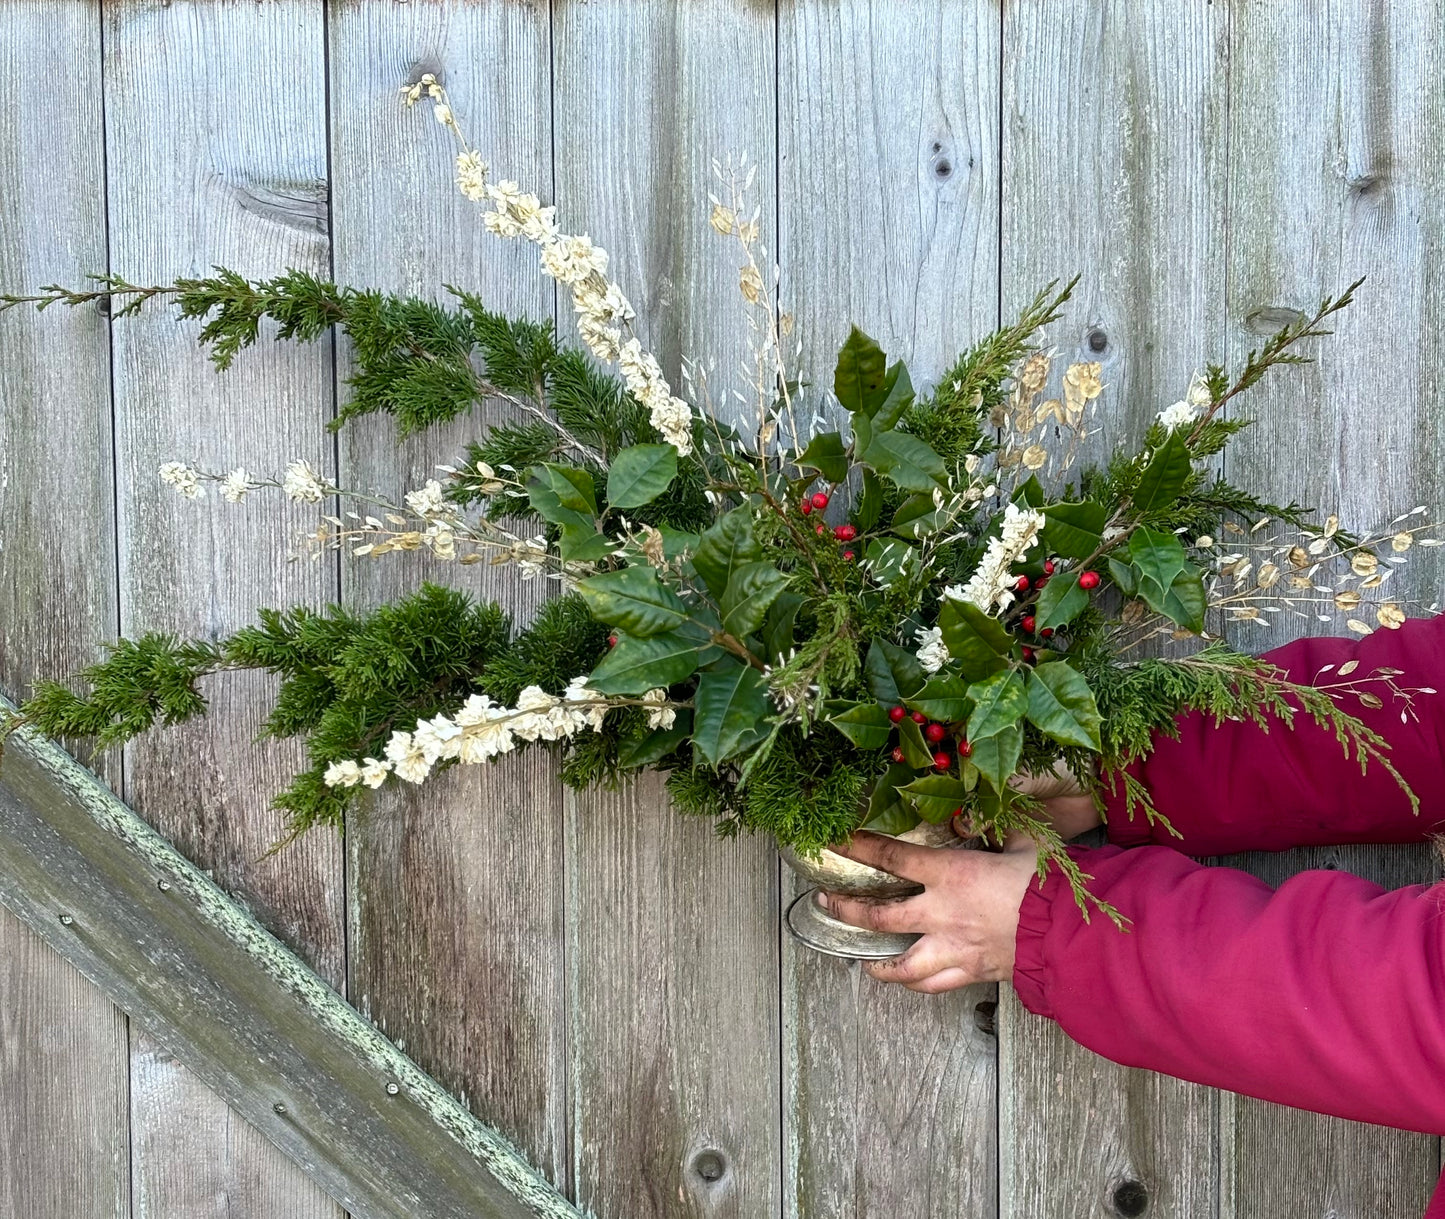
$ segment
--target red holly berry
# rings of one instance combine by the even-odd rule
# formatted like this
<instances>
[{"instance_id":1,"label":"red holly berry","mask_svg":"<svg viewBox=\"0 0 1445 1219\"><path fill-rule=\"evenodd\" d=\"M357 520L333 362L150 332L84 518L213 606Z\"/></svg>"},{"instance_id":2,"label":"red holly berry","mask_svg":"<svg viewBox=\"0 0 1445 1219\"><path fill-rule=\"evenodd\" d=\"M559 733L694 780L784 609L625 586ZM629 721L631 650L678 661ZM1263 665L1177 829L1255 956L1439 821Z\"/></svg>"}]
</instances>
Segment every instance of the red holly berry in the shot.
<instances>
[{"instance_id":1,"label":"red holly berry","mask_svg":"<svg viewBox=\"0 0 1445 1219\"><path fill-rule=\"evenodd\" d=\"M851 550L843 551L842 558L844 562L851 562L855 561L856 556L854 551Z\"/></svg>"},{"instance_id":2,"label":"red holly berry","mask_svg":"<svg viewBox=\"0 0 1445 1219\"><path fill-rule=\"evenodd\" d=\"M1015 586L1016 590L1020 592L1024 592L1028 591L1031 585L1030 578L1026 575L1020 575L1017 580Z\"/></svg>"},{"instance_id":3,"label":"red holly berry","mask_svg":"<svg viewBox=\"0 0 1445 1219\"><path fill-rule=\"evenodd\" d=\"M1022 657L1025 662L1032 662L1035 658L1035 651L1030 647L1024 645L1021 649Z\"/></svg>"},{"instance_id":4,"label":"red holly berry","mask_svg":"<svg viewBox=\"0 0 1445 1219\"><path fill-rule=\"evenodd\" d=\"M810 501L806 498L800 503L799 509L802 515L806 516L812 513L812 506Z\"/></svg>"},{"instance_id":5,"label":"red holly berry","mask_svg":"<svg viewBox=\"0 0 1445 1219\"><path fill-rule=\"evenodd\" d=\"M1090 590L1097 587L1100 582L1100 577L1097 572L1090 570L1086 570L1080 574L1078 582L1080 588L1086 590Z\"/></svg>"},{"instance_id":6,"label":"red holly berry","mask_svg":"<svg viewBox=\"0 0 1445 1219\"><path fill-rule=\"evenodd\" d=\"M1041 576L1035 580L1033 586L1035 590L1044 588L1048 582L1048 576Z\"/></svg>"},{"instance_id":7,"label":"red holly berry","mask_svg":"<svg viewBox=\"0 0 1445 1219\"><path fill-rule=\"evenodd\" d=\"M619 641L617 634L610 634L607 640L609 648L615 648Z\"/></svg>"},{"instance_id":8,"label":"red holly berry","mask_svg":"<svg viewBox=\"0 0 1445 1219\"><path fill-rule=\"evenodd\" d=\"M825 534L827 530L826 526L820 523L815 528L816 534L821 537Z\"/></svg>"},{"instance_id":9,"label":"red holly berry","mask_svg":"<svg viewBox=\"0 0 1445 1219\"><path fill-rule=\"evenodd\" d=\"M1055 571L1055 565L1052 560L1046 560L1043 565L1043 570L1046 575L1052 575Z\"/></svg>"},{"instance_id":10,"label":"red holly berry","mask_svg":"<svg viewBox=\"0 0 1445 1219\"><path fill-rule=\"evenodd\" d=\"M904 752L901 747L895 747L892 751L891 758L896 763L900 763L904 762L905 758Z\"/></svg>"},{"instance_id":11,"label":"red holly berry","mask_svg":"<svg viewBox=\"0 0 1445 1219\"><path fill-rule=\"evenodd\" d=\"M1040 636L1046 639L1052 637L1054 633L1053 628L1045 628L1039 632Z\"/></svg>"},{"instance_id":12,"label":"red holly berry","mask_svg":"<svg viewBox=\"0 0 1445 1219\"><path fill-rule=\"evenodd\" d=\"M973 753L973 747L971 743L965 740L959 743L959 752L960 756L967 758Z\"/></svg>"},{"instance_id":13,"label":"red holly berry","mask_svg":"<svg viewBox=\"0 0 1445 1219\"><path fill-rule=\"evenodd\" d=\"M834 537L841 541L850 541L857 537L857 530L855 526L846 523L834 528Z\"/></svg>"},{"instance_id":14,"label":"red holly berry","mask_svg":"<svg viewBox=\"0 0 1445 1219\"><path fill-rule=\"evenodd\" d=\"M950 766L951 762L950 754L940 751L933 755L933 764L936 769L944 770Z\"/></svg>"},{"instance_id":15,"label":"red holly berry","mask_svg":"<svg viewBox=\"0 0 1445 1219\"><path fill-rule=\"evenodd\" d=\"M914 722L921 725L927 722L927 717L922 713L917 711L911 712L911 717Z\"/></svg>"},{"instance_id":16,"label":"red holly berry","mask_svg":"<svg viewBox=\"0 0 1445 1219\"><path fill-rule=\"evenodd\" d=\"M829 498L827 494L820 492L812 494L811 499L812 507L821 510L826 509L829 503Z\"/></svg>"},{"instance_id":17,"label":"red holly berry","mask_svg":"<svg viewBox=\"0 0 1445 1219\"><path fill-rule=\"evenodd\" d=\"M891 721L896 724L902 721L908 714L906 709L900 705L896 705L889 710L888 714Z\"/></svg>"},{"instance_id":18,"label":"red holly berry","mask_svg":"<svg viewBox=\"0 0 1445 1219\"><path fill-rule=\"evenodd\" d=\"M1031 615L1025 615L1021 620L1021 627L1026 633L1033 634L1035 630L1036 620L1035 616Z\"/></svg>"},{"instance_id":19,"label":"red holly berry","mask_svg":"<svg viewBox=\"0 0 1445 1219\"><path fill-rule=\"evenodd\" d=\"M935 744L941 742L946 737L946 730L943 725L936 723L931 723L924 729L924 735L927 741Z\"/></svg>"}]
</instances>

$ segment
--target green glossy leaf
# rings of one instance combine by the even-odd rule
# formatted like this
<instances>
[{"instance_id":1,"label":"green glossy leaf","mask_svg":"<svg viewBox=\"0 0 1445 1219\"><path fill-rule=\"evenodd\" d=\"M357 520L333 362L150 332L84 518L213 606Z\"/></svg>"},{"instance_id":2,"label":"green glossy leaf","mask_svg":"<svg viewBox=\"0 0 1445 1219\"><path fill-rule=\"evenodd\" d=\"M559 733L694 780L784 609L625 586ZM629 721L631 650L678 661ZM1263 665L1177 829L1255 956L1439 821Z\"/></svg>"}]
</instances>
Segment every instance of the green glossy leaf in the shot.
<instances>
[{"instance_id":1,"label":"green glossy leaf","mask_svg":"<svg viewBox=\"0 0 1445 1219\"><path fill-rule=\"evenodd\" d=\"M915 827L920 819L913 808L899 793L899 788L915 776L912 768L902 764L894 764L874 783L863 828L886 834L899 834Z\"/></svg>"},{"instance_id":2,"label":"green glossy leaf","mask_svg":"<svg viewBox=\"0 0 1445 1219\"><path fill-rule=\"evenodd\" d=\"M910 496L896 509L891 526L892 531L906 538L915 539L933 532L938 527L939 513L931 493L921 493Z\"/></svg>"},{"instance_id":3,"label":"green glossy leaf","mask_svg":"<svg viewBox=\"0 0 1445 1219\"><path fill-rule=\"evenodd\" d=\"M725 514L702 534L692 560L694 568L715 600L720 602L727 589L734 567L761 558L762 551L753 534L753 522L750 508L744 505Z\"/></svg>"},{"instance_id":4,"label":"green glossy leaf","mask_svg":"<svg viewBox=\"0 0 1445 1219\"><path fill-rule=\"evenodd\" d=\"M846 411L872 416L886 396L885 382L887 373L885 354L876 342L854 326L840 351L834 375L834 393Z\"/></svg>"},{"instance_id":5,"label":"green glossy leaf","mask_svg":"<svg viewBox=\"0 0 1445 1219\"><path fill-rule=\"evenodd\" d=\"M937 721L945 723L965 720L974 706L968 695L968 682L962 678L945 674L938 674L929 679L920 691L903 702L908 709L918 711Z\"/></svg>"},{"instance_id":6,"label":"green glossy leaf","mask_svg":"<svg viewBox=\"0 0 1445 1219\"><path fill-rule=\"evenodd\" d=\"M1134 507L1141 515L1146 516L1163 511L1172 505L1185 485L1191 470L1190 458L1183 429L1171 431L1166 440L1156 451L1141 475L1132 498Z\"/></svg>"},{"instance_id":7,"label":"green glossy leaf","mask_svg":"<svg viewBox=\"0 0 1445 1219\"><path fill-rule=\"evenodd\" d=\"M663 539L663 552L665 558L671 560L686 552L696 551L699 541L699 535L664 524L660 524L656 526Z\"/></svg>"},{"instance_id":8,"label":"green glossy leaf","mask_svg":"<svg viewBox=\"0 0 1445 1219\"><path fill-rule=\"evenodd\" d=\"M887 431L874 435L864 451L861 460L871 466L901 489L915 491L927 491L946 482L947 472L941 457L921 439L906 433Z\"/></svg>"},{"instance_id":9,"label":"green glossy leaf","mask_svg":"<svg viewBox=\"0 0 1445 1219\"><path fill-rule=\"evenodd\" d=\"M1012 503L1032 508L1039 508L1045 503L1047 496L1036 475L1032 475L1015 489L1011 497Z\"/></svg>"},{"instance_id":10,"label":"green glossy leaf","mask_svg":"<svg viewBox=\"0 0 1445 1219\"><path fill-rule=\"evenodd\" d=\"M625 768L636 768L651 764L668 755L688 740L692 732L692 712L681 708L677 713L673 728L654 730L639 738L624 743L620 746L618 756L619 765Z\"/></svg>"},{"instance_id":11,"label":"green glossy leaf","mask_svg":"<svg viewBox=\"0 0 1445 1219\"><path fill-rule=\"evenodd\" d=\"M873 416L873 427L880 432L894 428L902 416L913 403L915 395L909 374L902 362L898 361L889 368L885 378L884 397Z\"/></svg>"},{"instance_id":12,"label":"green glossy leaf","mask_svg":"<svg viewBox=\"0 0 1445 1219\"><path fill-rule=\"evenodd\" d=\"M884 640L874 639L865 658L865 675L870 691L877 700L889 707L901 704L904 698L915 693L924 686L925 674L915 655Z\"/></svg>"},{"instance_id":13,"label":"green glossy leaf","mask_svg":"<svg viewBox=\"0 0 1445 1219\"><path fill-rule=\"evenodd\" d=\"M1055 662L1031 670L1028 677L1027 718L1043 733L1062 744L1099 751L1101 718L1092 692L1083 676L1065 662Z\"/></svg>"},{"instance_id":14,"label":"green glossy leaf","mask_svg":"<svg viewBox=\"0 0 1445 1219\"><path fill-rule=\"evenodd\" d=\"M796 463L802 468L816 470L827 482L835 484L842 482L847 477L848 463L845 446L839 431L815 434Z\"/></svg>"},{"instance_id":15,"label":"green glossy leaf","mask_svg":"<svg viewBox=\"0 0 1445 1219\"><path fill-rule=\"evenodd\" d=\"M1012 648L1013 640L998 621L988 616L971 603L944 598L940 611L939 624L945 644L953 660L959 664L964 678L970 681L982 680L1006 667L1006 657Z\"/></svg>"},{"instance_id":16,"label":"green glossy leaf","mask_svg":"<svg viewBox=\"0 0 1445 1219\"><path fill-rule=\"evenodd\" d=\"M934 748L923 739L921 726L910 718L906 718L897 725L900 746L903 750L906 762L916 769L932 768Z\"/></svg>"},{"instance_id":17,"label":"green glossy leaf","mask_svg":"<svg viewBox=\"0 0 1445 1219\"><path fill-rule=\"evenodd\" d=\"M676 447L666 444L640 444L623 449L612 458L607 478L607 500L611 507L621 509L636 508L649 503L665 490L676 475L678 455Z\"/></svg>"},{"instance_id":18,"label":"green glossy leaf","mask_svg":"<svg viewBox=\"0 0 1445 1219\"><path fill-rule=\"evenodd\" d=\"M1130 564L1111 557L1108 560L1108 568L1115 585L1127 596L1135 596L1138 588L1138 575Z\"/></svg>"},{"instance_id":19,"label":"green glossy leaf","mask_svg":"<svg viewBox=\"0 0 1445 1219\"><path fill-rule=\"evenodd\" d=\"M975 705L967 723L967 738L976 748L980 742L1016 724L1025 714L1027 707L1024 678L1020 672L1011 669L1002 671L970 686L968 692Z\"/></svg>"},{"instance_id":20,"label":"green glossy leaf","mask_svg":"<svg viewBox=\"0 0 1445 1219\"><path fill-rule=\"evenodd\" d=\"M768 609L762 630L762 641L765 653L764 660L776 666L781 658L786 658L794 646L794 625L798 611L805 599L798 594L785 591L779 594Z\"/></svg>"},{"instance_id":21,"label":"green glossy leaf","mask_svg":"<svg viewBox=\"0 0 1445 1219\"><path fill-rule=\"evenodd\" d=\"M963 780L947 775L931 775L918 778L899 790L911 802L922 819L934 824L939 824L949 821L965 802L971 789Z\"/></svg>"},{"instance_id":22,"label":"green glossy leaf","mask_svg":"<svg viewBox=\"0 0 1445 1219\"><path fill-rule=\"evenodd\" d=\"M974 743L970 761L990 784L995 792L1003 791L1010 776L1016 771L1021 753L1023 737L1022 729L1015 725Z\"/></svg>"},{"instance_id":23,"label":"green glossy leaf","mask_svg":"<svg viewBox=\"0 0 1445 1219\"><path fill-rule=\"evenodd\" d=\"M739 640L755 632L763 623L768 609L787 584L788 576L768 561L758 560L740 564L734 567L720 604L722 629Z\"/></svg>"},{"instance_id":24,"label":"green glossy leaf","mask_svg":"<svg viewBox=\"0 0 1445 1219\"><path fill-rule=\"evenodd\" d=\"M597 507L592 476L586 471L575 467L552 463L545 463L532 468L533 476L552 493L563 508L596 516Z\"/></svg>"},{"instance_id":25,"label":"green glossy leaf","mask_svg":"<svg viewBox=\"0 0 1445 1219\"><path fill-rule=\"evenodd\" d=\"M594 617L631 635L647 637L675 629L687 619L686 608L676 594L659 582L655 569L645 566L634 566L593 576L579 582L577 586Z\"/></svg>"},{"instance_id":26,"label":"green glossy leaf","mask_svg":"<svg viewBox=\"0 0 1445 1219\"><path fill-rule=\"evenodd\" d=\"M610 650L589 676L589 684L605 694L626 696L643 694L651 689L670 686L687 679L696 671L700 657L697 641L676 631L642 638L618 631L618 644Z\"/></svg>"},{"instance_id":27,"label":"green glossy leaf","mask_svg":"<svg viewBox=\"0 0 1445 1219\"><path fill-rule=\"evenodd\" d=\"M849 702L845 700L829 701L825 708L827 722L862 749L873 750L884 748L891 738L893 726L887 711L879 703L872 701Z\"/></svg>"},{"instance_id":28,"label":"green glossy leaf","mask_svg":"<svg viewBox=\"0 0 1445 1219\"><path fill-rule=\"evenodd\" d=\"M884 505L885 493L880 480L874 471L864 468L862 476L862 488L860 497L853 516L855 525L862 532L866 532L874 528L880 517Z\"/></svg>"},{"instance_id":29,"label":"green glossy leaf","mask_svg":"<svg viewBox=\"0 0 1445 1219\"><path fill-rule=\"evenodd\" d=\"M1140 527L1131 535L1129 543L1130 558L1140 577L1142 596L1144 582L1153 581L1161 597L1187 565L1186 553L1175 534Z\"/></svg>"},{"instance_id":30,"label":"green glossy leaf","mask_svg":"<svg viewBox=\"0 0 1445 1219\"><path fill-rule=\"evenodd\" d=\"M769 711L765 684L758 670L728 658L700 675L694 701L694 748L704 761L715 766L734 757L767 735L766 721Z\"/></svg>"},{"instance_id":31,"label":"green glossy leaf","mask_svg":"<svg viewBox=\"0 0 1445 1219\"><path fill-rule=\"evenodd\" d=\"M616 547L616 543L598 531L592 518L581 517L579 523L562 523L559 540L559 552L564 562L595 562L612 553Z\"/></svg>"},{"instance_id":32,"label":"green glossy leaf","mask_svg":"<svg viewBox=\"0 0 1445 1219\"><path fill-rule=\"evenodd\" d=\"M1199 570L1192 565L1186 565L1186 569L1175 577L1169 588L1161 592L1152 582L1143 582L1139 593L1152 609L1164 615L1181 627L1197 634L1203 631L1207 599Z\"/></svg>"},{"instance_id":33,"label":"green glossy leaf","mask_svg":"<svg viewBox=\"0 0 1445 1219\"><path fill-rule=\"evenodd\" d=\"M873 578L881 585L887 586L906 573L910 573L915 568L918 558L917 549L899 540L875 538L870 541L865 553L865 560L871 566Z\"/></svg>"},{"instance_id":34,"label":"green glossy leaf","mask_svg":"<svg viewBox=\"0 0 1445 1219\"><path fill-rule=\"evenodd\" d=\"M1102 543L1102 532L1106 525L1108 513L1104 505L1091 501L1055 503L1042 508L1046 521L1041 533L1042 546L1048 552L1080 560L1091 557Z\"/></svg>"},{"instance_id":35,"label":"green glossy leaf","mask_svg":"<svg viewBox=\"0 0 1445 1219\"><path fill-rule=\"evenodd\" d=\"M1056 628L1068 623L1089 605L1089 594L1079 587L1079 572L1067 572L1051 577L1041 592L1035 609L1036 629Z\"/></svg>"}]
</instances>

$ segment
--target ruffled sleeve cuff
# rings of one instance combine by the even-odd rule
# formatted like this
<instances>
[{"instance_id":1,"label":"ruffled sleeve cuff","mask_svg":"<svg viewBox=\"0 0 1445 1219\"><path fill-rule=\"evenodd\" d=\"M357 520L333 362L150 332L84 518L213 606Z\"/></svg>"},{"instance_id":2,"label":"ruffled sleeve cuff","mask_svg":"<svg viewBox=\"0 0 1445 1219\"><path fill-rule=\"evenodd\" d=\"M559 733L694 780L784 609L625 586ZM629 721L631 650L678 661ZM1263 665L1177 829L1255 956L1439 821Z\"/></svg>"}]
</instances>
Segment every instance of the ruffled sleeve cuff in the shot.
<instances>
[{"instance_id":1,"label":"ruffled sleeve cuff","mask_svg":"<svg viewBox=\"0 0 1445 1219\"><path fill-rule=\"evenodd\" d=\"M1022 1003L1030 1012L1052 1018L1054 1014L1049 996L1049 961L1047 949L1048 934L1055 921L1064 919L1081 920L1082 914L1064 875L1058 867L1051 866L1043 882L1031 881L1020 907L1016 941L1016 952L1012 983ZM1087 858L1092 852L1083 846L1067 846L1067 853L1076 861Z\"/></svg>"}]
</instances>

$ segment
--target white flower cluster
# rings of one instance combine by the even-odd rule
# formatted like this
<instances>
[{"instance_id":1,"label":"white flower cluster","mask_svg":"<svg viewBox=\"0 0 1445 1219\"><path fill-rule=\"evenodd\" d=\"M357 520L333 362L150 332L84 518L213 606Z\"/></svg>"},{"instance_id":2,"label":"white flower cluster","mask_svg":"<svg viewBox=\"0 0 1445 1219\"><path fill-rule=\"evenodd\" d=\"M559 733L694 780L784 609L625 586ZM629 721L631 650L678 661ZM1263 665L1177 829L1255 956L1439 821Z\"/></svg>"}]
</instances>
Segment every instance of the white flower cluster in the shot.
<instances>
[{"instance_id":1,"label":"white flower cluster","mask_svg":"<svg viewBox=\"0 0 1445 1219\"><path fill-rule=\"evenodd\" d=\"M535 194L524 192L515 181L489 182L489 165L464 142L456 163L456 183L466 198L492 205L482 216L486 229L506 239L524 238L539 246L542 271L571 290L580 338L600 361L619 363L631 393L649 409L651 423L683 457L692 451L692 409L685 400L675 397L656 359L634 338L624 339L624 329L636 314L617 282L607 279L608 256L606 250L593 243L587 234L571 235L558 231L555 206L543 206ZM401 91L408 105L418 101L424 89L435 104L435 116L461 139L461 133L442 90L430 73Z\"/></svg>"},{"instance_id":2,"label":"white flower cluster","mask_svg":"<svg viewBox=\"0 0 1445 1219\"><path fill-rule=\"evenodd\" d=\"M420 490L407 493L404 498L407 507L418 516L427 519L437 517L450 518L453 514L444 499L442 485L437 479L429 479Z\"/></svg>"},{"instance_id":3,"label":"white flower cluster","mask_svg":"<svg viewBox=\"0 0 1445 1219\"><path fill-rule=\"evenodd\" d=\"M916 654L919 663L927 673L936 673L946 665L951 658L950 652L943 640L941 628L936 626L931 628L919 628L915 633L920 645Z\"/></svg>"},{"instance_id":4,"label":"white flower cluster","mask_svg":"<svg viewBox=\"0 0 1445 1219\"><path fill-rule=\"evenodd\" d=\"M179 494L189 499L197 499L205 494L199 483L199 472L181 462L171 461L160 466L158 473L161 480L176 489Z\"/></svg>"},{"instance_id":5,"label":"white flower cluster","mask_svg":"<svg viewBox=\"0 0 1445 1219\"><path fill-rule=\"evenodd\" d=\"M319 502L328 494L328 489L317 471L307 461L299 460L289 464L282 478L282 489L289 498L297 502L314 504Z\"/></svg>"},{"instance_id":6,"label":"white flower cluster","mask_svg":"<svg viewBox=\"0 0 1445 1219\"><path fill-rule=\"evenodd\" d=\"M496 703L487 695L473 694L451 715L440 714L430 720L420 720L412 731L393 731L384 748L384 760L368 756L359 762L348 760L332 763L323 774L328 787L380 786L389 774L416 785L426 780L438 762L452 760L465 764L479 764L515 749L517 742L555 741L570 737L585 728L599 732L612 705L604 694L587 687L586 675L574 678L561 696L552 695L532 684L521 691L513 709ZM649 728L671 728L677 712L667 704L667 691L660 688L644 694Z\"/></svg>"},{"instance_id":7,"label":"white flower cluster","mask_svg":"<svg viewBox=\"0 0 1445 1219\"><path fill-rule=\"evenodd\" d=\"M1157 415L1158 420L1168 431L1173 431L1180 427L1193 422L1197 415L1197 408L1187 400L1181 400L1166 408Z\"/></svg>"},{"instance_id":8,"label":"white flower cluster","mask_svg":"<svg viewBox=\"0 0 1445 1219\"><path fill-rule=\"evenodd\" d=\"M1011 503L1006 506L1000 535L990 541L977 569L966 583L945 588L943 595L953 600L970 602L988 614L1007 608L1014 599L1014 583L1016 578L1011 571L1012 566L1034 545L1046 519L1042 513L1032 509L1020 510L1016 504Z\"/></svg>"}]
</instances>

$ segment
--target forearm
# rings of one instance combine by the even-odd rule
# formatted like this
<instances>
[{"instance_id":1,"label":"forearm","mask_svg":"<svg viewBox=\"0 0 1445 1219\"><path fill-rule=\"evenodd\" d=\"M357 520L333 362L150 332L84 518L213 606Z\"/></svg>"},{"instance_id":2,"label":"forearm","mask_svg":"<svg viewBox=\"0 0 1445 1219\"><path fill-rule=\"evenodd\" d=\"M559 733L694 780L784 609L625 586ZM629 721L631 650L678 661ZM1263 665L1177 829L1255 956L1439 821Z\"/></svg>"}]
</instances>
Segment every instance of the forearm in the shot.
<instances>
[{"instance_id":1,"label":"forearm","mask_svg":"<svg viewBox=\"0 0 1445 1219\"><path fill-rule=\"evenodd\" d=\"M1347 756L1331 732L1298 715L1292 730L1277 722L1268 733L1249 722L1226 721L1219 724L1196 712L1179 718L1179 740L1159 739L1152 754L1129 769L1150 792L1154 805L1178 833L1148 822L1142 811L1127 812L1122 782L1105 789L1109 841L1121 845L1157 842L1197 856L1248 850L1280 850L1299 845L1358 842L1415 842L1445 830L1445 786L1439 779L1445 752L1445 704L1433 692L1416 695L1408 706L1379 682L1362 687L1384 701L1374 709L1347 695L1343 706L1389 742L1388 758L1421 802L1418 815L1388 768L1372 761L1362 773L1359 760ZM1399 686L1445 690L1445 618L1409 621L1397 631L1382 630L1364 639L1303 639L1264 655L1297 682L1315 684L1337 679L1339 667L1352 659L1358 665L1349 678L1362 678L1381 668L1400 670Z\"/></svg>"},{"instance_id":2,"label":"forearm","mask_svg":"<svg viewBox=\"0 0 1445 1219\"><path fill-rule=\"evenodd\" d=\"M1276 890L1243 872L1202 866L1173 850L1070 847L1096 893L1133 921L1124 931L1097 913L1086 923L1057 869L1041 887L1032 884L1020 910L1014 985L1029 1010L1054 1018L1075 1041L1114 1061L1318 1112L1431 1133L1445 1132L1445 889L1416 886L1390 892L1345 873L1307 871Z\"/></svg>"}]
</instances>

